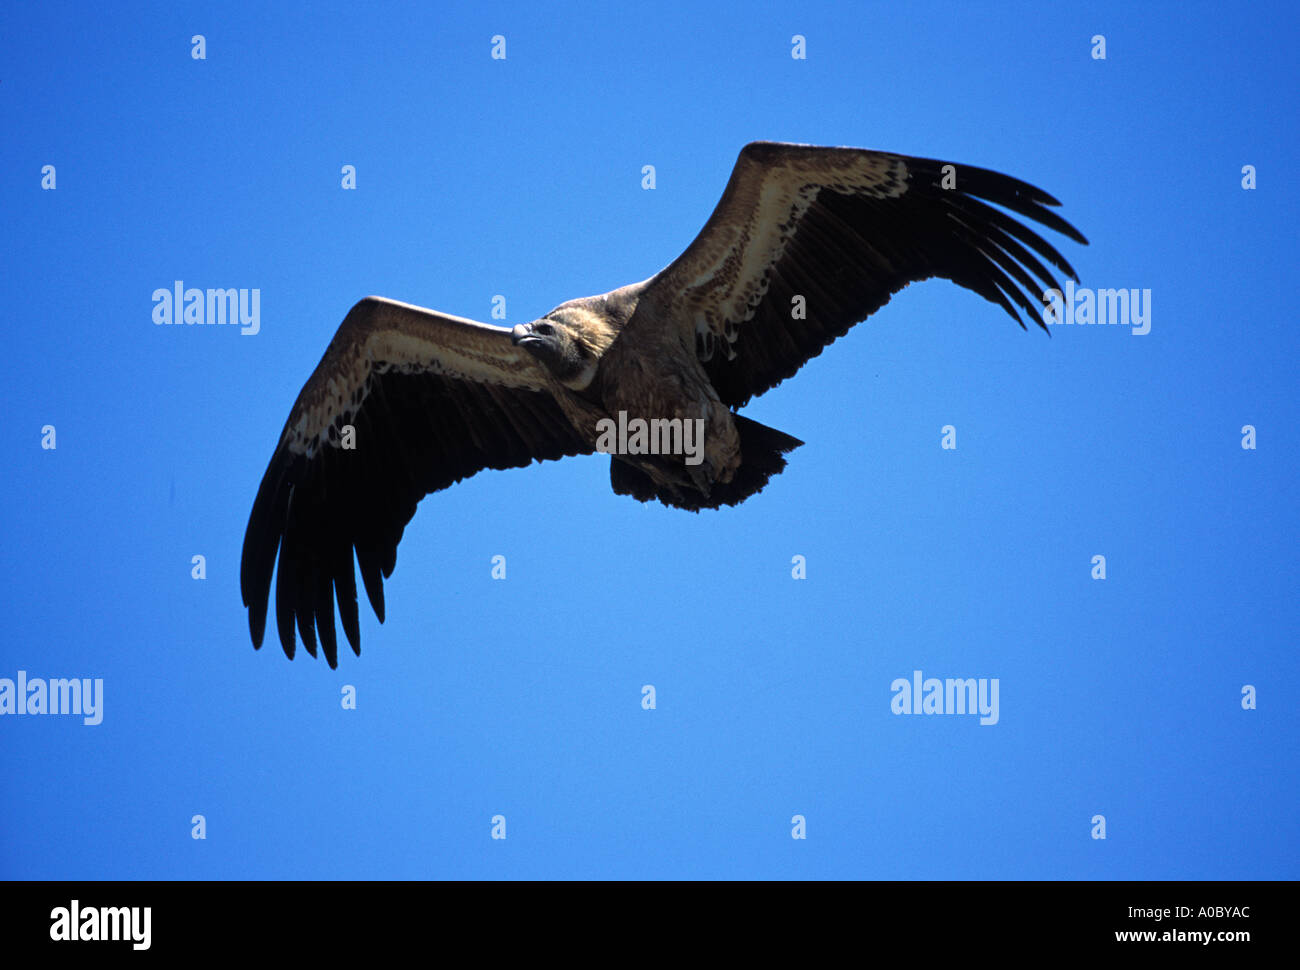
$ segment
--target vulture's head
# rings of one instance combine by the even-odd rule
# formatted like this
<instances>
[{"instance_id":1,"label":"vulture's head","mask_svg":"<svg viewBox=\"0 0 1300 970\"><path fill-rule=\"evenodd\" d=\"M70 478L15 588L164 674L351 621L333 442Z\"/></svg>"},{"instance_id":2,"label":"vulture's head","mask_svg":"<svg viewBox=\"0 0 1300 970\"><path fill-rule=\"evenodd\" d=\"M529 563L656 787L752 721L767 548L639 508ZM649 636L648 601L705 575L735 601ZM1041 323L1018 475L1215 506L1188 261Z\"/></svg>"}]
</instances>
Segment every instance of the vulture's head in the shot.
<instances>
[{"instance_id":1,"label":"vulture's head","mask_svg":"<svg viewBox=\"0 0 1300 970\"><path fill-rule=\"evenodd\" d=\"M561 384L576 390L582 390L589 386L595 375L602 354L609 342L598 338L604 336L604 327L592 327L592 321L587 320L592 314L560 311L527 324L516 325L512 330L512 343L523 348L539 361Z\"/></svg>"}]
</instances>

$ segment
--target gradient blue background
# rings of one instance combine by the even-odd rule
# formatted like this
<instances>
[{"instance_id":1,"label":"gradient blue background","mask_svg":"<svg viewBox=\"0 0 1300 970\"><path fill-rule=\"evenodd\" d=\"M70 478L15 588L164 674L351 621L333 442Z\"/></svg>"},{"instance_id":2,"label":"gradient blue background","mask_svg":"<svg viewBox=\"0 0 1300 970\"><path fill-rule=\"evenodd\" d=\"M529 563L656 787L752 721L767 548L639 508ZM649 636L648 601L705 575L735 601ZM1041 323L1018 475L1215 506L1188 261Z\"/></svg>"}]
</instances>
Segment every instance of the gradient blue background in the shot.
<instances>
[{"instance_id":1,"label":"gradient blue background","mask_svg":"<svg viewBox=\"0 0 1300 970\"><path fill-rule=\"evenodd\" d=\"M0 718L0 875L12 878L456 877L1291 878L1297 877L1297 671L1296 155L1295 6L918 4L577 7L312 5L5 5L0 31L3 443L0 676L104 677L106 718ZM1151 288L1154 324L1144 338L1118 327L1022 332L994 305L942 281L914 286L744 413L805 440L784 474L742 507L697 516L612 495L603 456L486 474L423 501L401 544L383 626L363 607L361 659L286 661L274 639L254 653L238 591L239 548L253 496L291 403L351 304L371 292L485 320L495 293L507 296L510 324L652 274L682 251L713 208L742 144L755 138L873 147L988 166L1045 187L1092 242L1087 249L1053 236L1089 286ZM150 294L174 282L262 289L262 332L152 325ZM891 715L889 683L917 668L928 676L1000 678L1001 721ZM358 167L357 191L339 189L341 165ZM1258 687L1259 710L1241 710L1241 685ZM958 450L939 449L942 425L958 427ZM57 165L57 191L40 190L43 164ZM1258 427L1258 451L1240 448L1242 425ZM507 555L508 580L489 579L494 554ZM356 686L359 709L341 710L341 685ZM658 710L640 708L641 685L656 685ZM794 33L807 35L807 61L789 57ZM792 814L807 816L807 841L790 838ZM1108 59L1089 57L1092 34L1107 36ZM495 33L507 36L507 61L489 59ZM508 840L488 837L496 813L508 817ZM1242 165L1258 166L1258 190L1241 188ZM207 580L189 578L193 554L207 556ZM57 426L57 451L38 446L44 424ZM657 166L658 189L641 190L642 165ZM793 555L807 556L808 580L791 580ZM190 59L194 33L207 36L207 60ZM1107 556L1108 579L1089 578L1094 554ZM190 839L192 815L207 817L207 840ZM1099 812L1109 838L1089 838Z\"/></svg>"}]
</instances>

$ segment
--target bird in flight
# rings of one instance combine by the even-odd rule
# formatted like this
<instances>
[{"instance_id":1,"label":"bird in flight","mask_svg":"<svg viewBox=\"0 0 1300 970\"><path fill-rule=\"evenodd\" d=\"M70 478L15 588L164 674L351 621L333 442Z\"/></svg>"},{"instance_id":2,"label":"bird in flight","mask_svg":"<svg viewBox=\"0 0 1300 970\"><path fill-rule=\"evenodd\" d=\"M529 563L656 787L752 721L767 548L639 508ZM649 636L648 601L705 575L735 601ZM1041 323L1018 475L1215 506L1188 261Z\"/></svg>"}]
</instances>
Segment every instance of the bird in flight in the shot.
<instances>
[{"instance_id":1,"label":"bird in flight","mask_svg":"<svg viewBox=\"0 0 1300 970\"><path fill-rule=\"evenodd\" d=\"M950 280L999 305L1025 329L1019 310L1043 327L1044 292L1061 287L1045 263L1077 280L1067 259L1011 212L1087 245L1085 237L1053 211L1058 200L1021 180L981 168L872 150L756 142L743 147L723 195L702 230L678 258L648 280L561 304L536 321L506 329L379 297L365 297L349 311L291 410L255 498L242 550L241 591L255 648L263 639L274 571L277 631L285 654L293 659L297 635L314 657L319 643L331 668L337 665L334 603L350 646L361 653L354 560L378 620L385 616L383 582L395 568L397 545L421 498L480 472L598 451L609 453L613 492L693 511L737 504L763 488L801 441L737 414L750 399L776 386L910 283L934 277Z\"/></svg>"}]
</instances>

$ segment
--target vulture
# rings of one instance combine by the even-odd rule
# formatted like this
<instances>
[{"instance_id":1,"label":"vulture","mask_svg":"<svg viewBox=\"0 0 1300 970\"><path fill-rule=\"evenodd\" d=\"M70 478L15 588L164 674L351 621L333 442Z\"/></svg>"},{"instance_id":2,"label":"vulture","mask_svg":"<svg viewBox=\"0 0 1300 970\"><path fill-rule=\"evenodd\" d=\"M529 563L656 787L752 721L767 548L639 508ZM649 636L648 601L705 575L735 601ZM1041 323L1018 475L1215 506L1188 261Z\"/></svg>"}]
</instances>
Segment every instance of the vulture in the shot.
<instances>
[{"instance_id":1,"label":"vulture","mask_svg":"<svg viewBox=\"0 0 1300 970\"><path fill-rule=\"evenodd\" d=\"M747 401L779 384L910 283L936 277L949 280L1000 306L1025 329L1021 310L1044 329L1045 292L1061 288L1048 265L1077 280L1069 261L1017 215L1086 245L1086 238L1051 209L1060 202L1031 184L982 168L873 150L756 142L743 147L720 200L700 232L679 257L651 278L599 295L567 301L535 321L507 329L372 295L352 306L294 403L254 500L242 547L241 591L255 648L263 639L274 571L277 632L285 654L293 659L297 635L314 658L318 641L331 668L338 665L334 605L353 653L361 653L354 561L379 622L385 615L383 582L394 570L398 544L421 499L477 473L599 451L609 453L613 493L693 511L736 505L762 489L802 441L739 415Z\"/></svg>"}]
</instances>

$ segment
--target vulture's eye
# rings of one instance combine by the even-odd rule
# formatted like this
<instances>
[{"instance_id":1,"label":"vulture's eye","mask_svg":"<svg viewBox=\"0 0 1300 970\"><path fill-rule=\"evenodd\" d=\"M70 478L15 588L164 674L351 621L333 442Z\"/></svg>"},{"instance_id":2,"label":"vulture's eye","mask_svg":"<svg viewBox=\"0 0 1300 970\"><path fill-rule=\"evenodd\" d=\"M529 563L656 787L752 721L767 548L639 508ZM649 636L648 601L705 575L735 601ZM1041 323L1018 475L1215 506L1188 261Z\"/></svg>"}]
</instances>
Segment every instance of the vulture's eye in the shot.
<instances>
[{"instance_id":1,"label":"vulture's eye","mask_svg":"<svg viewBox=\"0 0 1300 970\"><path fill-rule=\"evenodd\" d=\"M555 334L555 329L550 323L540 323L533 328L535 333L545 336L551 336Z\"/></svg>"}]
</instances>

